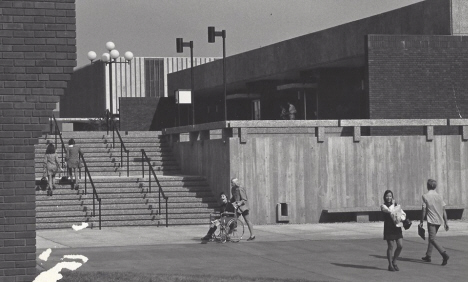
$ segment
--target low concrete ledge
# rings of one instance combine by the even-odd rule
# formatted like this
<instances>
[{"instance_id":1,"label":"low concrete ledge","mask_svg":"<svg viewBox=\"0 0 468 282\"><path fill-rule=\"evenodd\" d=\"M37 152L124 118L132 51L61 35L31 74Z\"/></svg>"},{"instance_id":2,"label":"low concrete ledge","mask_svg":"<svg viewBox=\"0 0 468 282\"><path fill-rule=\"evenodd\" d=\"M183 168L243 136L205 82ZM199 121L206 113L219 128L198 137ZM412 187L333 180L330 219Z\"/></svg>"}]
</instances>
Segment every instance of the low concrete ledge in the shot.
<instances>
[{"instance_id":1,"label":"low concrete ledge","mask_svg":"<svg viewBox=\"0 0 468 282\"><path fill-rule=\"evenodd\" d=\"M261 120L259 121L229 121L229 127L234 128L254 128L256 127L261 128L280 128L303 127L339 127L339 120Z\"/></svg>"},{"instance_id":2,"label":"low concrete ledge","mask_svg":"<svg viewBox=\"0 0 468 282\"><path fill-rule=\"evenodd\" d=\"M448 125L453 126L468 126L468 119L449 119L448 121Z\"/></svg>"},{"instance_id":3,"label":"low concrete ledge","mask_svg":"<svg viewBox=\"0 0 468 282\"><path fill-rule=\"evenodd\" d=\"M192 132L197 131L214 130L218 129L227 128L228 126L228 122L226 121L218 121L220 122L206 123L207 124L191 125L178 127L168 128L163 129L162 132L164 134L176 134Z\"/></svg>"},{"instance_id":4,"label":"low concrete ledge","mask_svg":"<svg viewBox=\"0 0 468 282\"><path fill-rule=\"evenodd\" d=\"M357 119L355 120L340 120L340 126L344 127L347 126L357 127L358 126L379 126L383 127L390 126L447 126L448 122L447 119L379 119L367 120Z\"/></svg>"}]
</instances>

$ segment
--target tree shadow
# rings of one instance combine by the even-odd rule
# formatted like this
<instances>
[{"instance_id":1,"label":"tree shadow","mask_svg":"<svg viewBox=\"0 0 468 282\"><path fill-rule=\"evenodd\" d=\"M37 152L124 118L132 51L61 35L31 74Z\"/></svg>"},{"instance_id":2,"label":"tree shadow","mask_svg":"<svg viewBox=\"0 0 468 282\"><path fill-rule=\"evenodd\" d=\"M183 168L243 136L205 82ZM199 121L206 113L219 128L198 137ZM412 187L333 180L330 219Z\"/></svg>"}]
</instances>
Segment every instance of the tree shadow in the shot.
<instances>
[{"instance_id":1,"label":"tree shadow","mask_svg":"<svg viewBox=\"0 0 468 282\"><path fill-rule=\"evenodd\" d=\"M407 258L403 257L399 257L398 260L399 261L411 262L418 263L427 264L427 262L425 262L420 259ZM376 258L388 260L386 256L378 255L369 255Z\"/></svg>"},{"instance_id":2,"label":"tree shadow","mask_svg":"<svg viewBox=\"0 0 468 282\"><path fill-rule=\"evenodd\" d=\"M361 269L366 269L383 270L388 270L386 269L380 268L372 266L361 265L351 264L333 263L331 263L331 264L342 267L354 268Z\"/></svg>"}]
</instances>

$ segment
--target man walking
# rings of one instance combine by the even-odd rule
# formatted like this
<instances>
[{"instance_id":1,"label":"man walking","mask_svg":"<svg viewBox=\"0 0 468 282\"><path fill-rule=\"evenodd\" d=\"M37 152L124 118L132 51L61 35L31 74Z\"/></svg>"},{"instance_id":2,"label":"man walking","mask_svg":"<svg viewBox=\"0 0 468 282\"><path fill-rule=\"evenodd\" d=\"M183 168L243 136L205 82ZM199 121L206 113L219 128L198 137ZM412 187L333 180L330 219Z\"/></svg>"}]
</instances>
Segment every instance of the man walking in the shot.
<instances>
[{"instance_id":1,"label":"man walking","mask_svg":"<svg viewBox=\"0 0 468 282\"><path fill-rule=\"evenodd\" d=\"M443 259L442 265L446 265L448 261L449 257L442 245L436 242L436 235L441 224L444 223L444 227L447 232L449 229L447 222L447 217L445 207L445 203L443 200L442 196L438 194L435 190L437 186L437 182L432 179L428 179L427 186L428 192L422 196L423 203L422 204L422 213L420 222L420 226L424 225L423 224L423 220L427 214L427 227L429 236L428 245L426 256L421 259L427 262L431 262L431 255L434 246L441 255Z\"/></svg>"},{"instance_id":2,"label":"man walking","mask_svg":"<svg viewBox=\"0 0 468 282\"><path fill-rule=\"evenodd\" d=\"M243 187L240 187L238 178L232 178L231 181L231 191L232 195L231 202L237 209L238 207L238 213L239 213L243 216L244 220L248 226L250 234L250 237L246 240L250 241L255 239L255 235L253 233L253 226L249 218L249 208L247 204L247 196L245 191Z\"/></svg>"}]
</instances>

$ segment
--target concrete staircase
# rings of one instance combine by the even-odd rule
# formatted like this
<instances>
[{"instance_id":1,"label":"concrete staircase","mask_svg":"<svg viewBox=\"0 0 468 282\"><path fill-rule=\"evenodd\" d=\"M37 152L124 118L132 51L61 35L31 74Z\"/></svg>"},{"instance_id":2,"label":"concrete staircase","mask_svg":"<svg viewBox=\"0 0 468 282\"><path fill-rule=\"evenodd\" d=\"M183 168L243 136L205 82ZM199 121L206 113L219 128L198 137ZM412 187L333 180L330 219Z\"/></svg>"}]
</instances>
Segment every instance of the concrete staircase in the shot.
<instances>
[{"instance_id":1,"label":"concrete staircase","mask_svg":"<svg viewBox=\"0 0 468 282\"><path fill-rule=\"evenodd\" d=\"M165 200L161 197L161 215L159 211L158 188L153 177L151 194L149 190L147 165L145 162L145 178L141 178L141 148L145 150L152 163L165 194L169 197L168 204L168 213L169 225L207 224L210 215L218 205L204 177L196 176L182 175L169 147L157 132L131 132L123 137L126 147L129 151L129 168L130 176L127 177L126 156L124 152L124 165L120 167L120 144L116 135L115 149L112 145L112 132L109 136L104 132L65 132L62 137L67 145L69 138L75 138L76 144L81 147L97 192L101 198L101 221L102 227L115 226L164 226L166 222L165 205ZM86 195L84 191L84 168L82 168L80 190L72 190L72 185L67 182L57 184L52 196L47 196L45 191L36 188L36 225L38 229L59 228L71 228L73 224L79 225L83 222L87 222L94 228L99 226L99 219L98 202L95 200L95 217L91 216L93 212L92 188L88 179ZM50 135L41 139L36 148L36 180L42 177L42 163L46 145L46 140L54 141L55 136ZM60 159L60 144L57 153Z\"/></svg>"}]
</instances>

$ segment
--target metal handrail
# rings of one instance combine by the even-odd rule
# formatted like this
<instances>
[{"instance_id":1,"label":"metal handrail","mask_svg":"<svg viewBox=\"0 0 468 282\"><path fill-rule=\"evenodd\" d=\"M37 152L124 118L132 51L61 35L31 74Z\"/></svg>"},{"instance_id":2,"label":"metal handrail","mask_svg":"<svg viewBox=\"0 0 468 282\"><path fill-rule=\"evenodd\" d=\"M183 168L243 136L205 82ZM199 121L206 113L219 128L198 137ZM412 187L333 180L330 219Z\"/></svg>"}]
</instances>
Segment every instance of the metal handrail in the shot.
<instances>
[{"instance_id":1,"label":"metal handrail","mask_svg":"<svg viewBox=\"0 0 468 282\"><path fill-rule=\"evenodd\" d=\"M59 129L57 121L54 115L52 115L52 119L55 125L54 129L55 141L55 148L57 148L57 135L59 135L62 146L61 153L61 166L63 169L64 165L64 154L65 146L60 129Z\"/></svg>"},{"instance_id":2,"label":"metal handrail","mask_svg":"<svg viewBox=\"0 0 468 282\"><path fill-rule=\"evenodd\" d=\"M144 162L145 160L148 164L149 184L149 193L151 193L151 176L150 172L152 173L156 181L159 188L159 206L158 204L159 210L159 215L161 215L161 194L164 199L165 199L166 203L165 202L166 214L166 227L168 227L168 198L164 193L161 186L156 174L145 151L144 149L141 149L142 155L142 178L144 178Z\"/></svg>"},{"instance_id":3,"label":"metal handrail","mask_svg":"<svg viewBox=\"0 0 468 282\"><path fill-rule=\"evenodd\" d=\"M95 198L96 198L99 204L99 228L101 231L101 198L99 197L97 192L93 181L87 165L83 155L80 151L79 154L79 155L81 159L83 162L85 170L85 189L84 192L86 196L87 192L87 175L89 178L90 182L93 189L93 215L91 216L95 217Z\"/></svg>"},{"instance_id":4,"label":"metal handrail","mask_svg":"<svg viewBox=\"0 0 468 282\"><path fill-rule=\"evenodd\" d=\"M120 167L124 166L123 165L123 151L125 151L127 155L127 177L129 177L129 150L127 150L123 140L120 134L118 129L116 128L114 120L112 116L109 119L110 114L109 110L106 110L106 115L107 133L108 136L109 132L109 127L112 127L112 136L113 134L112 141L112 147L115 148L115 133L116 131L119 138L121 146L120 155Z\"/></svg>"}]
</instances>

